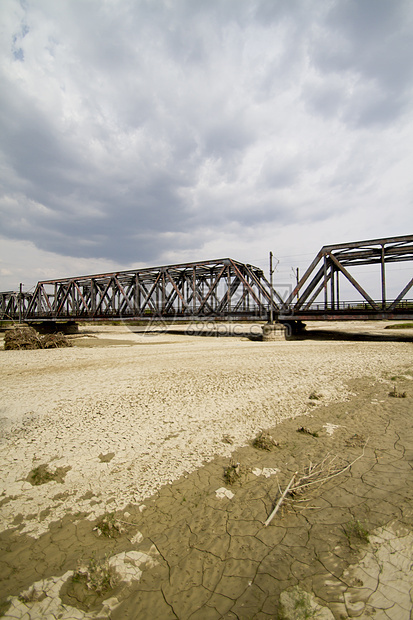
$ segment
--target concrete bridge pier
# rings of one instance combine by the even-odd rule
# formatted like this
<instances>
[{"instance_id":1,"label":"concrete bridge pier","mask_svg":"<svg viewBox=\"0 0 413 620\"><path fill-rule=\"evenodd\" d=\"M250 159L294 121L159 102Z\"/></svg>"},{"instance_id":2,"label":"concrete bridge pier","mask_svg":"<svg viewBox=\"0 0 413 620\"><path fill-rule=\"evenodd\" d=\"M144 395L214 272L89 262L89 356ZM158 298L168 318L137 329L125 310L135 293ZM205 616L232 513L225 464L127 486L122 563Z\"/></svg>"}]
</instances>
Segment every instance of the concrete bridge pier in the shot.
<instances>
[{"instance_id":1,"label":"concrete bridge pier","mask_svg":"<svg viewBox=\"0 0 413 620\"><path fill-rule=\"evenodd\" d=\"M303 334L307 326L302 321L296 320L286 321L281 322L267 323L263 328L263 341L267 341L282 340L286 339Z\"/></svg>"},{"instance_id":2,"label":"concrete bridge pier","mask_svg":"<svg viewBox=\"0 0 413 620\"><path fill-rule=\"evenodd\" d=\"M276 323L269 323L264 325L262 329L263 333L263 342L270 341L277 341L286 339L287 331L286 327L281 323L274 322Z\"/></svg>"}]
</instances>

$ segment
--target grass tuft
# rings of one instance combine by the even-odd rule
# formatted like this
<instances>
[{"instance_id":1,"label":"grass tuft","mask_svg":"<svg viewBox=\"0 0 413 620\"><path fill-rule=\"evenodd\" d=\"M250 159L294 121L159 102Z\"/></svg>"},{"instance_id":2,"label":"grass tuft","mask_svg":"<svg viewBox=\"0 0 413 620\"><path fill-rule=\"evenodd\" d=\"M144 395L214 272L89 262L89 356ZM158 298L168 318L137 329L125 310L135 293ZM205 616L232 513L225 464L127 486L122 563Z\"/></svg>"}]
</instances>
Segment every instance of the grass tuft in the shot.
<instances>
[{"instance_id":1,"label":"grass tuft","mask_svg":"<svg viewBox=\"0 0 413 620\"><path fill-rule=\"evenodd\" d=\"M73 582L82 584L88 589L100 596L112 589L118 584L120 578L115 569L111 566L107 557L102 560L96 560L95 558L91 558L88 562L80 561L77 568L72 577Z\"/></svg>"},{"instance_id":2,"label":"grass tuft","mask_svg":"<svg viewBox=\"0 0 413 620\"><path fill-rule=\"evenodd\" d=\"M254 448L267 451L270 451L279 445L277 441L266 431L261 431L258 436L254 440L252 444Z\"/></svg>"},{"instance_id":3,"label":"grass tuft","mask_svg":"<svg viewBox=\"0 0 413 620\"><path fill-rule=\"evenodd\" d=\"M369 543L369 533L365 523L364 525L360 520L353 519L344 526L344 532L348 540L350 545L351 545L354 540L365 543Z\"/></svg>"},{"instance_id":4,"label":"grass tuft","mask_svg":"<svg viewBox=\"0 0 413 620\"><path fill-rule=\"evenodd\" d=\"M226 468L225 467L224 474L224 479L228 485L232 485L237 482L239 482L246 472L246 468L239 463L235 463L237 464L232 464Z\"/></svg>"},{"instance_id":5,"label":"grass tuft","mask_svg":"<svg viewBox=\"0 0 413 620\"><path fill-rule=\"evenodd\" d=\"M43 600L46 596L44 592L40 592L33 586L31 586L28 590L21 592L18 597L18 600L26 604L28 603L32 603L38 601Z\"/></svg>"},{"instance_id":6,"label":"grass tuft","mask_svg":"<svg viewBox=\"0 0 413 620\"><path fill-rule=\"evenodd\" d=\"M126 531L121 522L116 518L114 513L107 513L98 521L94 529L100 535L110 538L116 538Z\"/></svg>"}]
</instances>

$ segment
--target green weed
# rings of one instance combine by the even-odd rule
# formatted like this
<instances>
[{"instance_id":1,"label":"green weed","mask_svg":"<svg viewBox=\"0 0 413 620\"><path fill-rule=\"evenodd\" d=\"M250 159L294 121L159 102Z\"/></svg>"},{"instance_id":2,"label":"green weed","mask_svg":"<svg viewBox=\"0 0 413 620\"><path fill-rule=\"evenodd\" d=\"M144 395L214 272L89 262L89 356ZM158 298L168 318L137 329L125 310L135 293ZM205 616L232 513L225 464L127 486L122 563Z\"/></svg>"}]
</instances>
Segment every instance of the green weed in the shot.
<instances>
[{"instance_id":1,"label":"green weed","mask_svg":"<svg viewBox=\"0 0 413 620\"><path fill-rule=\"evenodd\" d=\"M347 538L350 545L351 545L353 541L357 541L365 543L369 543L369 533L366 524L362 524L362 522L356 519L353 519L344 526L344 532Z\"/></svg>"}]
</instances>

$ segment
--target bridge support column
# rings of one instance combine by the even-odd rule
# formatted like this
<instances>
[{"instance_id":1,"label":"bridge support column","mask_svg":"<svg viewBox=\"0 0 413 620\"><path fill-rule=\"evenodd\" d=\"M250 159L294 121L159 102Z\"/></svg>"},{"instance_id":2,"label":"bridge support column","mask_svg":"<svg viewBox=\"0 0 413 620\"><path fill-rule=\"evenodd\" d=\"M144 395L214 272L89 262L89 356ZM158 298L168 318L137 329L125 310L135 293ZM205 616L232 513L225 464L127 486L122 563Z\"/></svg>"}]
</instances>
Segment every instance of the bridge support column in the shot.
<instances>
[{"instance_id":1,"label":"bridge support column","mask_svg":"<svg viewBox=\"0 0 413 620\"><path fill-rule=\"evenodd\" d=\"M285 326L281 323L269 323L263 326L263 341L272 341L285 340L286 338L287 330Z\"/></svg>"}]
</instances>

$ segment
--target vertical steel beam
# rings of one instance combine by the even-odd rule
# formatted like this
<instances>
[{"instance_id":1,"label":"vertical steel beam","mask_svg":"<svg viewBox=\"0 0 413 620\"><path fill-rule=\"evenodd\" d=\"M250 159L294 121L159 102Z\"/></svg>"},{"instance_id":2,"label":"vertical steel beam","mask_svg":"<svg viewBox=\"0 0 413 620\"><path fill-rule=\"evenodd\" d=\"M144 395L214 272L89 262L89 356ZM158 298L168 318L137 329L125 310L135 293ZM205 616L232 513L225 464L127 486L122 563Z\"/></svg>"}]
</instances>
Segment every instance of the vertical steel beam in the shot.
<instances>
[{"instance_id":1,"label":"vertical steel beam","mask_svg":"<svg viewBox=\"0 0 413 620\"><path fill-rule=\"evenodd\" d=\"M386 304L386 289L385 268L385 253L384 244L382 244L381 249L381 281L382 303L382 309L385 310Z\"/></svg>"},{"instance_id":2,"label":"vertical steel beam","mask_svg":"<svg viewBox=\"0 0 413 620\"><path fill-rule=\"evenodd\" d=\"M231 309L231 272L230 265L228 265L227 270L227 312L230 313Z\"/></svg>"},{"instance_id":3,"label":"vertical steel beam","mask_svg":"<svg viewBox=\"0 0 413 620\"><path fill-rule=\"evenodd\" d=\"M341 309L340 308L340 272L337 268L336 271L336 293L337 291L336 298L337 310Z\"/></svg>"},{"instance_id":4,"label":"vertical steel beam","mask_svg":"<svg viewBox=\"0 0 413 620\"><path fill-rule=\"evenodd\" d=\"M91 316L95 316L96 310L96 300L97 288L94 279L92 278L90 282L90 306Z\"/></svg>"},{"instance_id":5,"label":"vertical steel beam","mask_svg":"<svg viewBox=\"0 0 413 620\"><path fill-rule=\"evenodd\" d=\"M197 314L196 313L196 269L194 265L193 270L192 278L192 282L193 308L193 315Z\"/></svg>"},{"instance_id":6,"label":"vertical steel beam","mask_svg":"<svg viewBox=\"0 0 413 620\"><path fill-rule=\"evenodd\" d=\"M335 308L335 288L334 283L335 285L334 270L334 265L330 263L330 269L331 273L330 278L330 292L331 302L330 306L333 311Z\"/></svg>"}]
</instances>

